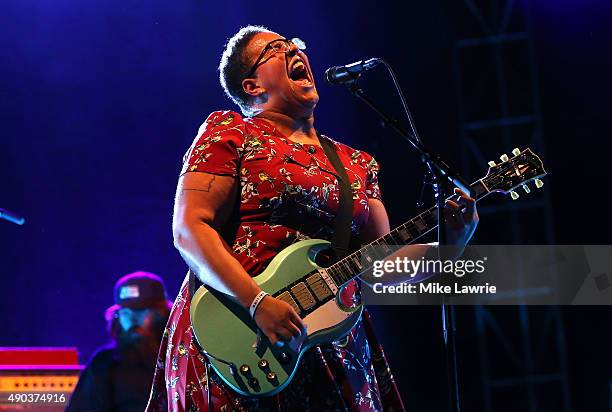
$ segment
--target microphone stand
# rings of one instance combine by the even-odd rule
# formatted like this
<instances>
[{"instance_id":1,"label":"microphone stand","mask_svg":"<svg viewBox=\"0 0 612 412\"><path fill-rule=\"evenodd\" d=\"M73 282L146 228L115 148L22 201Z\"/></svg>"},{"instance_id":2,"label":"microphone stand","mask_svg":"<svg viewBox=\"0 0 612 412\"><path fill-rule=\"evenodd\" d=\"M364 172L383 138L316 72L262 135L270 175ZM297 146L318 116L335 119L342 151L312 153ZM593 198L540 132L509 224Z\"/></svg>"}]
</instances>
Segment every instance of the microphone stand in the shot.
<instances>
[{"instance_id":1,"label":"microphone stand","mask_svg":"<svg viewBox=\"0 0 612 412\"><path fill-rule=\"evenodd\" d=\"M412 145L421 156L421 160L425 163L430 170L437 210L438 226L438 250L440 254L440 246L447 244L446 233L446 225L443 213L445 200L440 186L447 180L470 196L470 190L469 186L462 177L439 157L427 149L415 135L407 130L395 119L386 114L381 108L370 99L358 85L357 79L346 83L347 87L351 93L362 101L381 117L384 125L391 126L398 134ZM449 410L459 412L460 408L459 386L458 379L456 346L455 342L456 338L455 314L454 307L448 307L444 300L441 306L442 316L442 325L447 367L447 381L449 393Z\"/></svg>"}]
</instances>

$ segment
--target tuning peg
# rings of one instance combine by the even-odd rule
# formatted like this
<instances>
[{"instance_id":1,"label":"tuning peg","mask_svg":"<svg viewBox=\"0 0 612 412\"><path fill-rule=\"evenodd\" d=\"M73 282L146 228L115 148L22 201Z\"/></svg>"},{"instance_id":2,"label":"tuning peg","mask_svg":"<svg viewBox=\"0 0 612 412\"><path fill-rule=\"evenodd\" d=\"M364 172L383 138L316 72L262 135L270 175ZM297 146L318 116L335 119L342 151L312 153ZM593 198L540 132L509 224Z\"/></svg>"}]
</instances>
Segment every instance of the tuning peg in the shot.
<instances>
[{"instance_id":1,"label":"tuning peg","mask_svg":"<svg viewBox=\"0 0 612 412\"><path fill-rule=\"evenodd\" d=\"M542 180L536 178L534 181L535 183L536 188L541 188L544 184Z\"/></svg>"},{"instance_id":2,"label":"tuning peg","mask_svg":"<svg viewBox=\"0 0 612 412\"><path fill-rule=\"evenodd\" d=\"M518 193L514 191L511 191L510 193L512 200L517 200L519 197Z\"/></svg>"},{"instance_id":3,"label":"tuning peg","mask_svg":"<svg viewBox=\"0 0 612 412\"><path fill-rule=\"evenodd\" d=\"M488 164L490 167L495 167L496 165L497 164L493 161L489 161Z\"/></svg>"},{"instance_id":4,"label":"tuning peg","mask_svg":"<svg viewBox=\"0 0 612 412\"><path fill-rule=\"evenodd\" d=\"M512 151L512 153L514 156L518 156L521 152L519 148L514 148Z\"/></svg>"},{"instance_id":5,"label":"tuning peg","mask_svg":"<svg viewBox=\"0 0 612 412\"><path fill-rule=\"evenodd\" d=\"M500 159L503 161L501 162L505 162L509 160L509 158L507 154L504 154L500 156Z\"/></svg>"},{"instance_id":6,"label":"tuning peg","mask_svg":"<svg viewBox=\"0 0 612 412\"><path fill-rule=\"evenodd\" d=\"M522 185L522 186L524 190L526 193L530 193L530 188L525 184Z\"/></svg>"}]
</instances>

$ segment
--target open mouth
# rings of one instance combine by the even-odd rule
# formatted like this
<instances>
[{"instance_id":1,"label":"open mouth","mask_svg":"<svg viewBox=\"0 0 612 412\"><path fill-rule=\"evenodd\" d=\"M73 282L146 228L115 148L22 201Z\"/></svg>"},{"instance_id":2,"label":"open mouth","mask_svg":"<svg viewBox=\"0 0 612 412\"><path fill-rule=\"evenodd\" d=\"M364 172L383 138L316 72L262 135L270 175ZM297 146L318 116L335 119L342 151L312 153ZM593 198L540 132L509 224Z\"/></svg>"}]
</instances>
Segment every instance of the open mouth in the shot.
<instances>
[{"instance_id":1,"label":"open mouth","mask_svg":"<svg viewBox=\"0 0 612 412\"><path fill-rule=\"evenodd\" d=\"M289 78L295 83L300 86L305 87L312 87L313 85L309 72L304 62L300 59L296 59L291 65L289 69Z\"/></svg>"}]
</instances>

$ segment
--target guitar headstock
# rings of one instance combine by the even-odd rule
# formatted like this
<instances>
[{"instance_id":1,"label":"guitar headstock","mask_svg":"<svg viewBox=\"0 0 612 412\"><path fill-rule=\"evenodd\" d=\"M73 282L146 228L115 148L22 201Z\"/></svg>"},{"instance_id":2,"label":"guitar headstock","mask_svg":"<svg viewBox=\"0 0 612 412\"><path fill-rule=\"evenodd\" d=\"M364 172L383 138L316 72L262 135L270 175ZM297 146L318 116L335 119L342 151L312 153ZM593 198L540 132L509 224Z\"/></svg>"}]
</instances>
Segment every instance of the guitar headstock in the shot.
<instances>
[{"instance_id":1,"label":"guitar headstock","mask_svg":"<svg viewBox=\"0 0 612 412\"><path fill-rule=\"evenodd\" d=\"M541 159L528 148L521 151L516 147L512 152L512 158L505 154L500 157L501 163L497 164L492 161L488 162L489 166L488 173L482 180L489 192L499 192L505 194L510 194L513 200L516 200L519 196L516 190L521 186L526 193L530 193L531 189L528 185L533 181L535 188L541 188L543 185L541 178L547 174L542 163Z\"/></svg>"}]
</instances>

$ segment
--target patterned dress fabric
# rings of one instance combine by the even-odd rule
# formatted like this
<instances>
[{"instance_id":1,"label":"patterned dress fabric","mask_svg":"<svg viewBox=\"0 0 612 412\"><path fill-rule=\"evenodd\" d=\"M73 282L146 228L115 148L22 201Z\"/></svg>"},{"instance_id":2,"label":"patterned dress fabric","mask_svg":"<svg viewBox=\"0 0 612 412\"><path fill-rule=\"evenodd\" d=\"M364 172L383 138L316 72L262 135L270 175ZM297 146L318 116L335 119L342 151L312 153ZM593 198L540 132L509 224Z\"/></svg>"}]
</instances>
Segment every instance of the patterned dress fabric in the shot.
<instances>
[{"instance_id":1,"label":"patterned dress fabric","mask_svg":"<svg viewBox=\"0 0 612 412\"><path fill-rule=\"evenodd\" d=\"M294 242L310 238L330 239L333 232L334 217L338 207L339 189L334 169L320 146L293 142L284 136L265 120L257 118L243 118L236 112L216 111L206 119L184 159L182 173L202 172L239 178L240 193L234 216L222 234L232 249L235 257L249 274L257 276L277 253ZM190 300L187 276L174 303L161 346L147 411L209 411L207 391L211 391L214 412L237 411L361 411L404 411L402 402L382 350L374 335L367 310L345 340L315 347L306 352L291 383L277 395L260 399L242 397L227 387L213 371L207 379L205 359L198 351L189 320ZM347 170L353 194L353 235L358 236L359 230L368 218L368 198L381 198L377 180L378 164L369 154L332 141L341 161ZM342 291L342 297L347 305L358 300L359 285L354 281Z\"/></svg>"}]
</instances>

